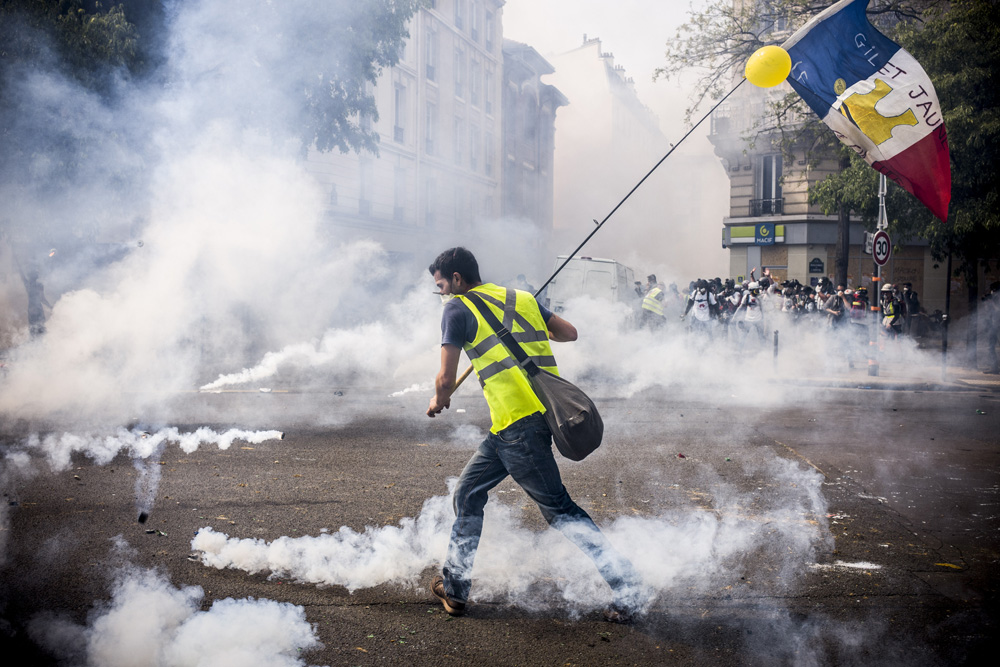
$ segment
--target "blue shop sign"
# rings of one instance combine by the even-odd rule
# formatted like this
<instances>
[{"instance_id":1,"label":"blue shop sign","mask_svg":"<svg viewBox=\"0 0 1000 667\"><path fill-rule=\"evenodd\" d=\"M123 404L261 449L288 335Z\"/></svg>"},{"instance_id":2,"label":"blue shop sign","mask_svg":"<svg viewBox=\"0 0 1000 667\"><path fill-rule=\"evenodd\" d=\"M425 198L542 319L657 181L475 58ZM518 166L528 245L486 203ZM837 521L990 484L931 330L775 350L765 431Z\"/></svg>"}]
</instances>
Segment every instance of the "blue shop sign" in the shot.
<instances>
[{"instance_id":1,"label":"blue shop sign","mask_svg":"<svg viewBox=\"0 0 1000 667\"><path fill-rule=\"evenodd\" d=\"M755 225L755 245L771 245L775 243L775 227L774 223L763 223Z\"/></svg>"}]
</instances>

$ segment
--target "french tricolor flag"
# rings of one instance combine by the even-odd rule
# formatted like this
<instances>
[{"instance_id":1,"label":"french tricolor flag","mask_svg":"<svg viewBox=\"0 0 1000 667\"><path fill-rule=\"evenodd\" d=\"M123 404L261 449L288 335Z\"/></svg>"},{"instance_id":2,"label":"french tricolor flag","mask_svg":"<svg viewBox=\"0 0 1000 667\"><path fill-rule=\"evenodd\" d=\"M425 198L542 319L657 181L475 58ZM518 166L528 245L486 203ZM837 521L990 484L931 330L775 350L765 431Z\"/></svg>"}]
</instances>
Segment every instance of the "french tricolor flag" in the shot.
<instances>
[{"instance_id":1,"label":"french tricolor flag","mask_svg":"<svg viewBox=\"0 0 1000 667\"><path fill-rule=\"evenodd\" d=\"M787 81L793 88L836 134L874 168L914 195L940 219L946 222L951 193L951 176L947 136L939 102L929 77L912 56L872 26L865 15L869 0L841 0L815 17L782 45L792 58L792 69Z\"/></svg>"}]
</instances>

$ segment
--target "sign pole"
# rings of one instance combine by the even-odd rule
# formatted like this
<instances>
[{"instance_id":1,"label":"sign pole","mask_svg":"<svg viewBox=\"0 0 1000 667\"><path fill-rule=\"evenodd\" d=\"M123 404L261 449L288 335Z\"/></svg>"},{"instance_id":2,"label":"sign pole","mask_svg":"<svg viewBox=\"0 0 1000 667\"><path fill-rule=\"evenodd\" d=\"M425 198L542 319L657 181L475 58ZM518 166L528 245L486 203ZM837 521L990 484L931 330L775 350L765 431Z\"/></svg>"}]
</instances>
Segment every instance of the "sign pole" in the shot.
<instances>
[{"instance_id":1,"label":"sign pole","mask_svg":"<svg viewBox=\"0 0 1000 667\"><path fill-rule=\"evenodd\" d=\"M885 175L880 173L879 186L879 211L876 235L873 244L872 252L874 261L873 284L874 294L871 295L871 304L870 309L874 316L869 344L868 375L874 377L880 376L878 347L881 333L881 307L880 300L881 296L882 266L887 262L891 247L886 230L888 226L885 199L887 184Z\"/></svg>"},{"instance_id":2,"label":"sign pole","mask_svg":"<svg viewBox=\"0 0 1000 667\"><path fill-rule=\"evenodd\" d=\"M947 382L947 364L948 342L948 328L950 317L951 271L952 273L952 256L950 244L949 245L949 250L946 273L945 312L942 319L942 382Z\"/></svg>"}]
</instances>

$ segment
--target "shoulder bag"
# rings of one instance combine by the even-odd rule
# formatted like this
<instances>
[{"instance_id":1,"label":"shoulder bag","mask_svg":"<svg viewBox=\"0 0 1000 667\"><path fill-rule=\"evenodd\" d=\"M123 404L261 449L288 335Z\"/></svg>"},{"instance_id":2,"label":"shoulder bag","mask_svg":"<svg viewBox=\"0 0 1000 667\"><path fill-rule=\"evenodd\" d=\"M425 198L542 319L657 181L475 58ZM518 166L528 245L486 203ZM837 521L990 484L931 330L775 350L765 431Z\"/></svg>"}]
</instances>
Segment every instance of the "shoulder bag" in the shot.
<instances>
[{"instance_id":1,"label":"shoulder bag","mask_svg":"<svg viewBox=\"0 0 1000 667\"><path fill-rule=\"evenodd\" d=\"M464 296L475 305L489 325L527 374L534 392L546 409L544 417L559 451L564 457L574 461L581 461L600 446L603 436L603 421L593 401L578 387L561 377L539 368L527 355L513 336L494 314L479 295L468 291Z\"/></svg>"}]
</instances>

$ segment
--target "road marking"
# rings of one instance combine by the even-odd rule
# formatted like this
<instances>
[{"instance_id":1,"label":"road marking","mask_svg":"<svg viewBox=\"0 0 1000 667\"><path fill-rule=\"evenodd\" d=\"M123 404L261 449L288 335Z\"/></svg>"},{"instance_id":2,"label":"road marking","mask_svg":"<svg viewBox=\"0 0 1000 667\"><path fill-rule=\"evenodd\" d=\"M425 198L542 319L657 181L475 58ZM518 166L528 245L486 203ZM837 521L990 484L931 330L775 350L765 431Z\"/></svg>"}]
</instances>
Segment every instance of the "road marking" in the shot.
<instances>
[{"instance_id":1,"label":"road marking","mask_svg":"<svg viewBox=\"0 0 1000 667\"><path fill-rule=\"evenodd\" d=\"M790 446L778 440L773 440L775 442L783 447L812 467L825 477L827 477L826 473L820 468L812 462L809 459L798 452Z\"/></svg>"}]
</instances>

